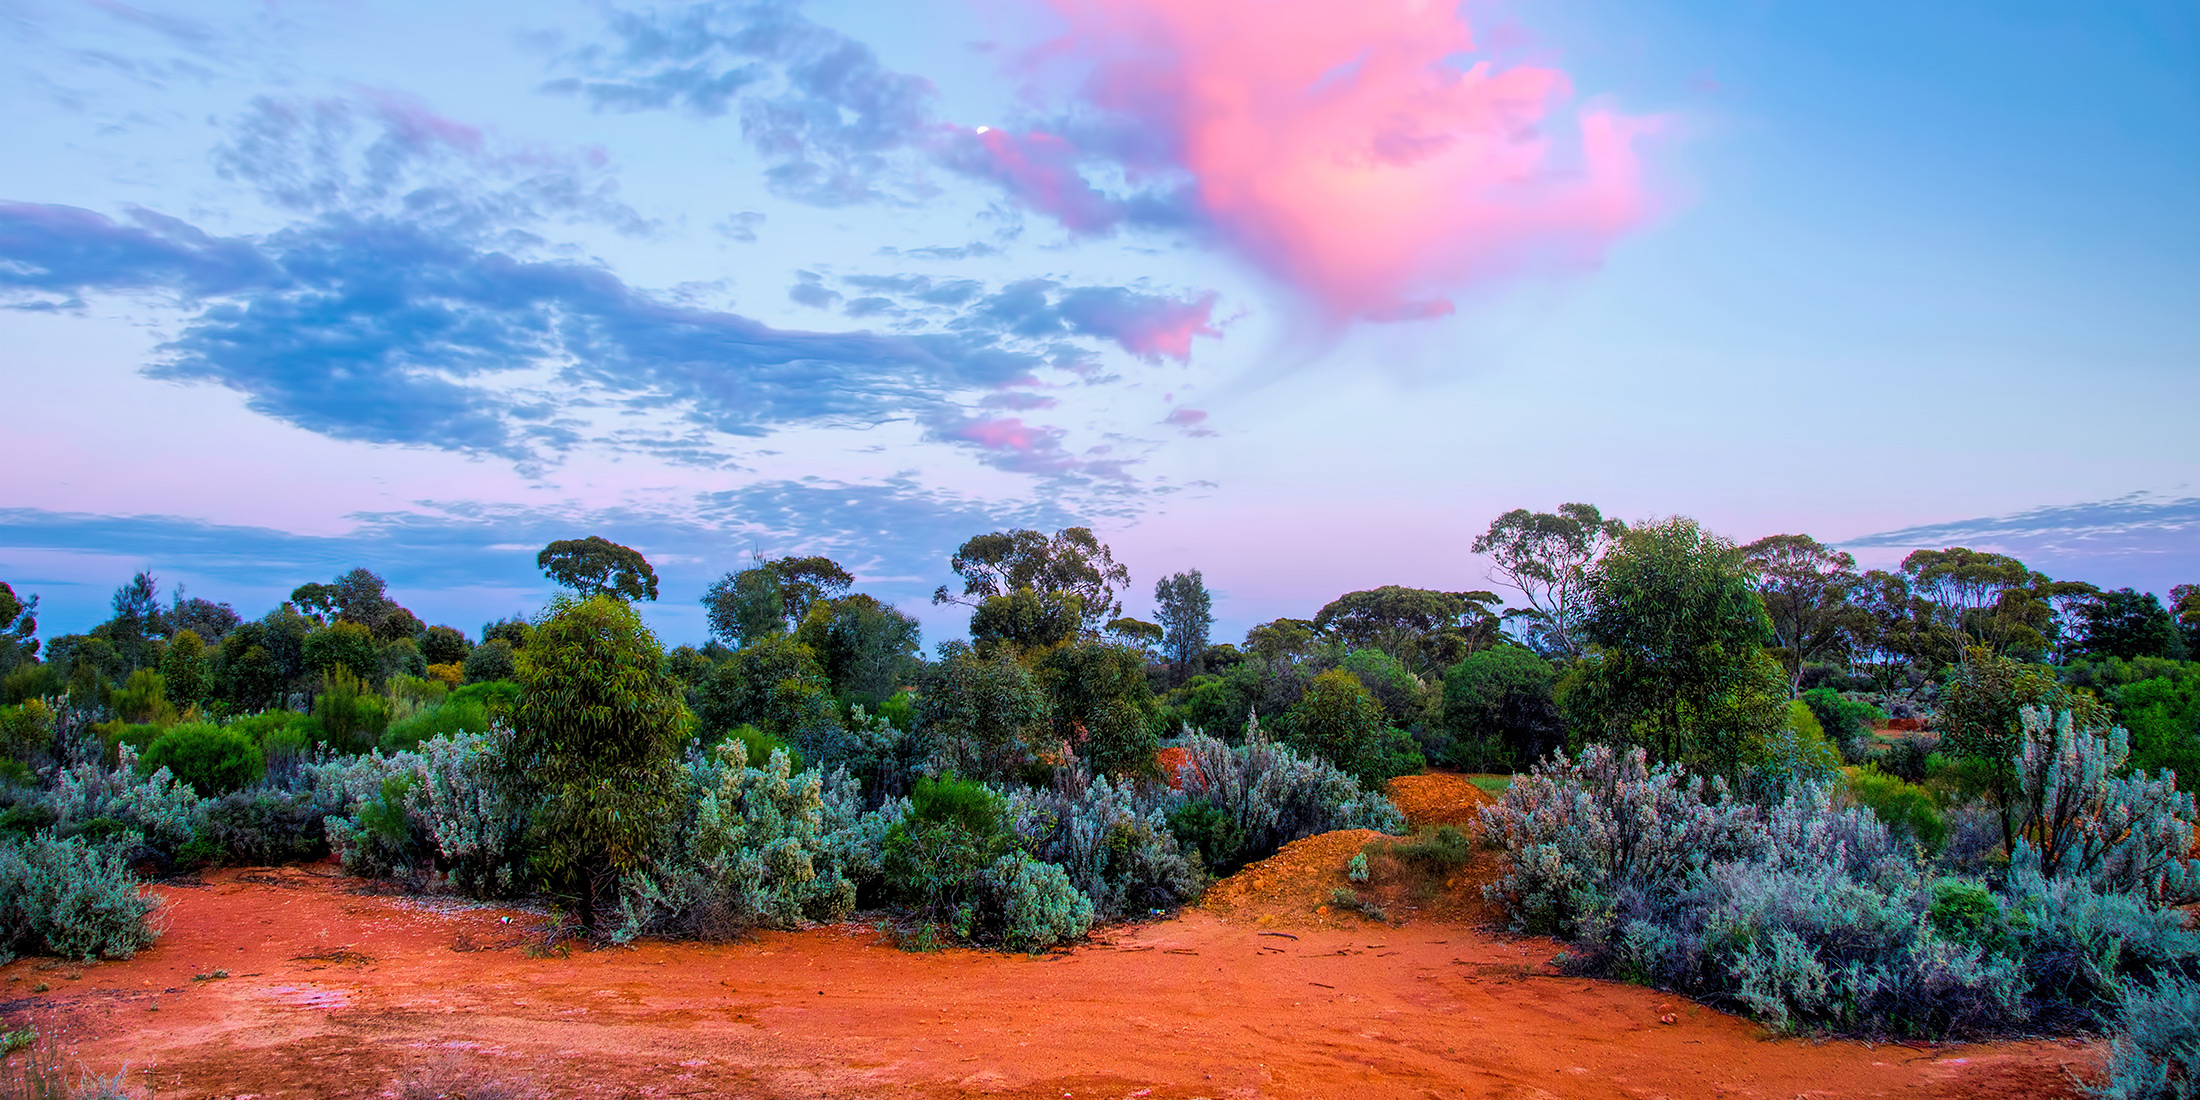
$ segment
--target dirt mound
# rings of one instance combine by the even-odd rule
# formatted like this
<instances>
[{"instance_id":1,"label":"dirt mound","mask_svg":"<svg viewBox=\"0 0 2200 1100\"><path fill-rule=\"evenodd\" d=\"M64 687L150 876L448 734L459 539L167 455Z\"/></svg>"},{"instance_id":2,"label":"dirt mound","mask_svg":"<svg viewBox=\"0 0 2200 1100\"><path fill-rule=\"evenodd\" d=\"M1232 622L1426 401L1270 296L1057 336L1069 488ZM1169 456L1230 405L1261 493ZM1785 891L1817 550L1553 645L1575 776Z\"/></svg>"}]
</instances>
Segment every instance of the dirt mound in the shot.
<instances>
[{"instance_id":1,"label":"dirt mound","mask_svg":"<svg viewBox=\"0 0 2200 1100\"><path fill-rule=\"evenodd\" d=\"M1326 832L1293 842L1266 859L1250 865L1211 887L1201 905L1209 911L1229 919L1253 918L1268 923L1327 923L1332 914L1324 911L1332 891L1348 884L1344 874L1348 863L1372 839L1384 835L1369 829ZM1341 923L1345 916L1338 914L1333 918Z\"/></svg>"},{"instance_id":2,"label":"dirt mound","mask_svg":"<svg viewBox=\"0 0 2200 1100\"><path fill-rule=\"evenodd\" d=\"M1415 828L1443 825L1471 825L1477 822L1477 811L1480 807L1494 804L1496 800L1464 776L1444 773L1398 776L1389 782L1388 795Z\"/></svg>"},{"instance_id":3,"label":"dirt mound","mask_svg":"<svg viewBox=\"0 0 2200 1100\"><path fill-rule=\"evenodd\" d=\"M1621 1098L2074 1097L2069 1073L2098 1074L2100 1044L2037 1042L1931 1047L1768 1039L1757 1025L1643 987L1557 976L1545 962L1559 945L1430 922L1268 930L1194 910L1168 920L1105 929L1076 950L1039 957L958 949L908 954L883 943L876 929L850 924L716 945L644 942L622 949L527 950L538 913L377 895L324 867L208 874L204 883L160 884L168 933L134 960L85 964L26 959L0 969L0 1026L60 1021L76 1058L165 1100L389 1098L399 1078L510 1084L544 1100L694 1097L799 1098L1135 1097L1402 1100L1435 1096ZM1278 858L1305 865L1290 881L1335 874L1371 833L1310 837Z\"/></svg>"}]
</instances>

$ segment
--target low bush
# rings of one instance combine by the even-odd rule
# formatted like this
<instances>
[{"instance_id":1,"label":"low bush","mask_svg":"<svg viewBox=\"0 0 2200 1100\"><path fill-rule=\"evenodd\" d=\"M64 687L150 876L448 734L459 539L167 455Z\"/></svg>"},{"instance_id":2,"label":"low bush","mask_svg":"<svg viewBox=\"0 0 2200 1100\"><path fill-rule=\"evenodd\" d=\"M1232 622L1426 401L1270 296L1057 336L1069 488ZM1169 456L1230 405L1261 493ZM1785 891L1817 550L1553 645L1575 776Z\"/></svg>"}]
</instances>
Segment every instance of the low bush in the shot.
<instances>
[{"instance_id":1,"label":"low bush","mask_svg":"<svg viewBox=\"0 0 2200 1100\"><path fill-rule=\"evenodd\" d=\"M319 858L328 852L323 813L310 792L261 789L236 791L212 802L206 809L201 832L188 852L215 863L267 866Z\"/></svg>"},{"instance_id":2,"label":"low bush","mask_svg":"<svg viewBox=\"0 0 2200 1100\"><path fill-rule=\"evenodd\" d=\"M1186 752L1178 777L1183 787L1161 805L1168 813L1163 822L1200 823L1207 837L1228 841L1236 853L1225 861L1208 852L1209 865L1219 870L1265 858L1293 840L1338 829L1363 828L1394 834L1406 831L1405 818L1387 798L1323 761L1302 757L1289 748L1266 740L1256 720L1248 725L1245 744L1234 747L1204 735L1187 736L1181 746ZM1211 811L1187 810L1199 802L1211 807Z\"/></svg>"},{"instance_id":3,"label":"low bush","mask_svg":"<svg viewBox=\"0 0 2200 1100\"><path fill-rule=\"evenodd\" d=\"M177 782L167 768L155 769L149 776L139 776L135 751L126 744L118 749L118 765L110 770L96 763L83 763L58 771L48 801L57 834L113 836L124 830L134 832L159 852L175 854L191 842L200 829L210 801L200 797L187 785Z\"/></svg>"},{"instance_id":4,"label":"low bush","mask_svg":"<svg viewBox=\"0 0 2200 1100\"><path fill-rule=\"evenodd\" d=\"M158 903L144 896L121 851L43 834L0 846L0 951L56 955L69 958L128 958L152 943L157 934L147 919Z\"/></svg>"},{"instance_id":5,"label":"low bush","mask_svg":"<svg viewBox=\"0 0 2200 1100\"><path fill-rule=\"evenodd\" d=\"M918 910L928 920L946 922L957 936L968 939L977 929L977 901L981 873L1012 848L1015 840L1003 823L1005 806L1002 799L980 783L950 777L920 780L912 790L909 811L888 832L881 847L885 882L891 895Z\"/></svg>"},{"instance_id":6,"label":"low bush","mask_svg":"<svg viewBox=\"0 0 2200 1100\"><path fill-rule=\"evenodd\" d=\"M2150 985L2134 984L2127 991L2117 1032L2110 1042L2105 1080L2088 1091L2099 1100L2187 1100L2200 1095L2200 978L2167 973Z\"/></svg>"},{"instance_id":7,"label":"low bush","mask_svg":"<svg viewBox=\"0 0 2200 1100\"><path fill-rule=\"evenodd\" d=\"M173 727L160 736L137 762L141 774L164 768L203 797L216 798L259 783L267 769L260 745L243 732L206 723L186 723Z\"/></svg>"},{"instance_id":8,"label":"low bush","mask_svg":"<svg viewBox=\"0 0 2200 1100\"><path fill-rule=\"evenodd\" d=\"M1868 766L1843 769L1848 794L1859 804L1868 808L1899 837L1913 839L1933 851L1941 850L1948 839L1948 824L1932 792L1923 787Z\"/></svg>"},{"instance_id":9,"label":"low bush","mask_svg":"<svg viewBox=\"0 0 2200 1100\"><path fill-rule=\"evenodd\" d=\"M1101 918L1136 916L1174 907L1199 896L1206 879L1172 829L1166 809L1144 796L1132 782L1091 775L1079 764L1061 770L1051 788L1012 790L1006 797L1005 816L1022 850L1041 862L1058 865Z\"/></svg>"},{"instance_id":10,"label":"low bush","mask_svg":"<svg viewBox=\"0 0 2200 1100\"><path fill-rule=\"evenodd\" d=\"M1034 859L1019 851L1000 857L985 873L990 908L997 916L1000 940L1007 949L1036 953L1085 936L1096 912L1093 901L1075 886L1062 866Z\"/></svg>"}]
</instances>

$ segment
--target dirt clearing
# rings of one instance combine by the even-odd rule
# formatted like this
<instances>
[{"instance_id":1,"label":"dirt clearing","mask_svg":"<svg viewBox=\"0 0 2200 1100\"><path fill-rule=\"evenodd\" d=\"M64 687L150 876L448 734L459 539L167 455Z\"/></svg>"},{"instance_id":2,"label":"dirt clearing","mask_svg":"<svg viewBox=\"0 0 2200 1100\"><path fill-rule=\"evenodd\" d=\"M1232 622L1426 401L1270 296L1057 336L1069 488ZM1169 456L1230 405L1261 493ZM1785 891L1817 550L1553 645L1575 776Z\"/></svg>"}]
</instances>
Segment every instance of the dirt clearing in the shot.
<instances>
[{"instance_id":1,"label":"dirt clearing","mask_svg":"<svg viewBox=\"0 0 2200 1100\"><path fill-rule=\"evenodd\" d=\"M1105 930L1074 951L1036 958L959 950L913 955L882 944L872 928L846 925L728 945L655 944L533 958L519 946L529 913L362 894L326 867L216 872L201 886L162 886L168 933L138 959L80 966L25 959L0 970L0 1013L12 1027L34 1018L65 1022L78 1058L171 1100L394 1096L393 1081L426 1069L504 1077L547 1097L1062 1097L1066 1098L1387 1097L2034 1097L2071 1095L2065 1067L2090 1072L2099 1052L2080 1043L2040 1042L1930 1048L1767 1039L1755 1025L1650 990L1555 975L1546 964L1557 945L1425 920L1395 928L1355 919L1286 928L1260 918L1305 899L1223 884L1209 906L1163 922ZM1301 841L1304 862L1350 859L1364 835Z\"/></svg>"}]
</instances>

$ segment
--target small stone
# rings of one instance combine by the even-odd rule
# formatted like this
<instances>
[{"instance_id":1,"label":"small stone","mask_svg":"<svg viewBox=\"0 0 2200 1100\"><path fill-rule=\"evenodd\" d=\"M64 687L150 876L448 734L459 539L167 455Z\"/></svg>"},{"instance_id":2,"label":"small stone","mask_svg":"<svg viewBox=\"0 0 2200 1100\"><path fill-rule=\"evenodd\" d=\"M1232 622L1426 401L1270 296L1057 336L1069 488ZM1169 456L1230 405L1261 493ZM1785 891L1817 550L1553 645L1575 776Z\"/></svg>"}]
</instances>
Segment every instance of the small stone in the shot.
<instances>
[{"instance_id":1,"label":"small stone","mask_svg":"<svg viewBox=\"0 0 2200 1100\"><path fill-rule=\"evenodd\" d=\"M1658 1018L1660 1023L1666 1025L1673 1025L1677 1023L1677 1016L1672 1013L1667 1013Z\"/></svg>"}]
</instances>

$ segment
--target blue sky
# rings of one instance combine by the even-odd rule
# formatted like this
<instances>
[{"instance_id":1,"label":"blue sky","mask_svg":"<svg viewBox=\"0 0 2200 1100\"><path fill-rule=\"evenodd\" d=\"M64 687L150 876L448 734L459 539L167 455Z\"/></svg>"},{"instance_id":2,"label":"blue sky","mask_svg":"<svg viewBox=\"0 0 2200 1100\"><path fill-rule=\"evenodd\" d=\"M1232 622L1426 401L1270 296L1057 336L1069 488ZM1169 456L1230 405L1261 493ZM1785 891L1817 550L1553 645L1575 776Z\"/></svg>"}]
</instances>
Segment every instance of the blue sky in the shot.
<instances>
[{"instance_id":1,"label":"blue sky","mask_svg":"<svg viewBox=\"0 0 2200 1100\"><path fill-rule=\"evenodd\" d=\"M597 533L644 549L666 579L654 618L670 640L701 640L701 588L755 554L830 553L946 637L959 616L924 603L961 539L992 528L1090 523L1134 571L1134 612L1165 573L1197 566L1219 594L1220 637L1370 585L1487 586L1466 544L1500 511L1586 499L1627 518L1686 513L1737 539L1797 530L1849 545L1870 565L1954 542L2007 549L2052 575L2156 590L2200 579L2200 99L2200 15L2188 4L1467 3L1023 0L676 5L295 3L263 8L0 0L0 91L11 155L0 159L0 373L12 398L0 454L0 577L39 596L47 633L88 627L136 568L256 614L298 584L365 563L426 619L468 627L543 601L532 552L548 539Z\"/></svg>"}]
</instances>

